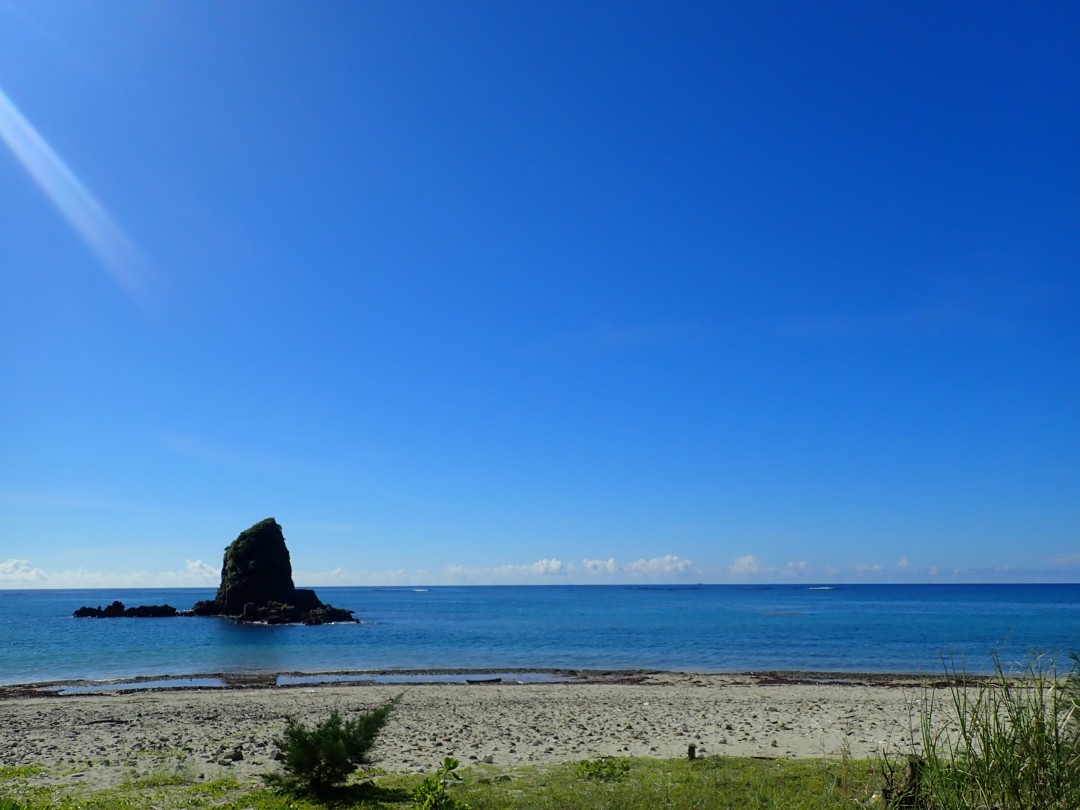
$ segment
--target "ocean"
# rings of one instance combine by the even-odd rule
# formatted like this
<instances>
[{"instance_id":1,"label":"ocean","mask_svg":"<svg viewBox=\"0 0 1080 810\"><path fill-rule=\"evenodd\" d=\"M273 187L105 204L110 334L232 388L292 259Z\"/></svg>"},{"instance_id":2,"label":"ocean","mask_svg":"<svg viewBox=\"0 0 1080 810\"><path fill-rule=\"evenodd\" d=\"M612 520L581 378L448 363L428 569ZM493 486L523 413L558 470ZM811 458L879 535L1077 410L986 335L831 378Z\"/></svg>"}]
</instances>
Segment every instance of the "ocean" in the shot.
<instances>
[{"instance_id":1,"label":"ocean","mask_svg":"<svg viewBox=\"0 0 1080 810\"><path fill-rule=\"evenodd\" d=\"M944 673L946 666L972 673L992 672L994 653L1009 667L1041 654L1066 667L1070 651L1080 652L1080 584L1000 585L554 586L396 587L316 588L324 602L355 610L362 624L309 627L243 625L217 618L121 619L73 619L70 614L81 605L106 605L115 598L131 605L168 603L182 610L214 594L212 589L0 590L0 685L237 673L295 673L403 670L441 670L654 669L701 672L787 670L818 672Z\"/></svg>"}]
</instances>

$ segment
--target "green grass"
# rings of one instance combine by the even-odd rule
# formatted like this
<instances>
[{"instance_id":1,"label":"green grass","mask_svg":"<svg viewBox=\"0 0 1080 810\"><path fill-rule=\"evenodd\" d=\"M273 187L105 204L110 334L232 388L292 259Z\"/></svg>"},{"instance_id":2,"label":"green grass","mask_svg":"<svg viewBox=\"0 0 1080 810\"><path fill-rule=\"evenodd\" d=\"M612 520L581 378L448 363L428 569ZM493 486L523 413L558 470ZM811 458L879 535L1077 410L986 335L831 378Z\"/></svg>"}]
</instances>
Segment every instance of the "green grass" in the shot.
<instances>
[{"instance_id":1,"label":"green grass","mask_svg":"<svg viewBox=\"0 0 1080 810\"><path fill-rule=\"evenodd\" d=\"M553 810L560 808L609 808L613 810L651 810L655 808L697 808L713 810L765 808L786 808L790 810L811 810L855 807L868 799L880 781L879 764L871 761L785 760L714 757L693 760L628 759L624 772L605 771L602 777L583 775L579 763L506 772L510 779L486 776L482 770L466 780L460 793L473 810L494 810L508 807Z\"/></svg>"},{"instance_id":2,"label":"green grass","mask_svg":"<svg viewBox=\"0 0 1080 810\"><path fill-rule=\"evenodd\" d=\"M493 766L480 766L460 771L461 783L450 786L450 796L476 810L512 808L618 808L624 810L663 808L699 808L703 810L734 808L786 808L793 810L852 808L865 801L881 785L880 764L872 761L812 760L771 760L714 757L695 760L620 759L615 767L570 763L554 766L530 766L504 769ZM181 808L218 808L222 810L308 810L325 807L356 807L406 810L413 807L412 792L422 780L422 775L382 775L368 782L351 784L323 804L231 780L183 785L171 775L137 777L112 790L92 791L77 785L33 786L31 776L42 775L41 770L15 777L10 772L0 779L0 796L16 800L27 810L59 807L63 810L177 810Z\"/></svg>"},{"instance_id":3,"label":"green grass","mask_svg":"<svg viewBox=\"0 0 1080 810\"><path fill-rule=\"evenodd\" d=\"M46 773L46 769L39 765L13 766L4 766L0 765L0 783L12 780L22 779Z\"/></svg>"},{"instance_id":4,"label":"green grass","mask_svg":"<svg viewBox=\"0 0 1080 810\"><path fill-rule=\"evenodd\" d=\"M606 757L593 760L585 760L577 764L576 768L578 777L586 779L613 780L620 778L628 773L631 766L631 760L626 757Z\"/></svg>"}]
</instances>

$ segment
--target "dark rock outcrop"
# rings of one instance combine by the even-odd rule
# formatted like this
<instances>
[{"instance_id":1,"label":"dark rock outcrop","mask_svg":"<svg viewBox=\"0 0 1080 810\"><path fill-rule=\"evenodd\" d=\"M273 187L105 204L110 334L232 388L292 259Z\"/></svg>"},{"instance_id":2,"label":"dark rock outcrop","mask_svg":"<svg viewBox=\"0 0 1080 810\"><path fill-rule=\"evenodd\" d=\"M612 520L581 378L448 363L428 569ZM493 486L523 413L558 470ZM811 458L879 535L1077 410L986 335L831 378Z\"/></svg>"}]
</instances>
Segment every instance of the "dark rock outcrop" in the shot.
<instances>
[{"instance_id":1,"label":"dark rock outcrop","mask_svg":"<svg viewBox=\"0 0 1080 810\"><path fill-rule=\"evenodd\" d=\"M74 612L74 616L80 618L116 618L120 617L131 618L143 618L172 617L178 615L177 609L169 605L143 605L130 608L126 608L122 602L116 600L105 608L86 606L80 608Z\"/></svg>"},{"instance_id":2,"label":"dark rock outcrop","mask_svg":"<svg viewBox=\"0 0 1080 810\"><path fill-rule=\"evenodd\" d=\"M166 604L162 605L143 605L125 609L125 617L151 618L160 617L170 617L178 615L177 609L169 605Z\"/></svg>"},{"instance_id":3,"label":"dark rock outcrop","mask_svg":"<svg viewBox=\"0 0 1080 810\"><path fill-rule=\"evenodd\" d=\"M319 624L356 621L352 611L323 604L313 590L296 588L293 583L290 557L281 528L273 518L268 518L243 531L225 550L220 584L214 599L197 602L191 611L178 611L170 605L147 605L127 608L118 600L104 608L84 606L74 612L74 617L85 618L200 616L225 616L241 621L274 624Z\"/></svg>"},{"instance_id":4,"label":"dark rock outcrop","mask_svg":"<svg viewBox=\"0 0 1080 810\"><path fill-rule=\"evenodd\" d=\"M293 583L290 557L281 528L274 518L268 518L243 531L225 550L220 584L215 599L197 602L192 610L195 616L227 616L249 622L318 624L356 621L351 611L323 604L312 590L296 588Z\"/></svg>"}]
</instances>

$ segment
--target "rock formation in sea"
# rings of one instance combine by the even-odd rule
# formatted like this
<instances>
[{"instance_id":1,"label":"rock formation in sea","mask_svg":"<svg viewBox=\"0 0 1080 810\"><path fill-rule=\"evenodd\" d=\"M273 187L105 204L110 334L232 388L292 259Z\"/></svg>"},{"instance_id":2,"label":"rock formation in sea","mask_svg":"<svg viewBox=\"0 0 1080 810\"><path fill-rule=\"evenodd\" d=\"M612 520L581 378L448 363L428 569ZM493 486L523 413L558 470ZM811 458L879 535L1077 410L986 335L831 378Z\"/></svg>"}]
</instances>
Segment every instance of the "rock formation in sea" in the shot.
<instances>
[{"instance_id":1,"label":"rock formation in sea","mask_svg":"<svg viewBox=\"0 0 1080 810\"><path fill-rule=\"evenodd\" d=\"M267 518L241 533L225 550L220 584L215 599L196 602L192 612L198 616L228 616L244 621L275 623L293 623L316 624L356 621L351 611L323 604L313 590L296 588L293 581L290 557L281 528L274 518Z\"/></svg>"},{"instance_id":2,"label":"rock formation in sea","mask_svg":"<svg viewBox=\"0 0 1080 810\"><path fill-rule=\"evenodd\" d=\"M353 611L334 607L321 602L313 590L296 588L293 581L290 557L281 528L274 518L267 518L241 533L225 550L220 584L214 599L197 602L191 611L178 611L170 605L126 607L118 600L104 608L85 606L73 612L75 617L113 618L120 617L152 617L185 615L230 617L239 621L275 624L298 623L313 625L337 622L356 622Z\"/></svg>"},{"instance_id":3,"label":"rock formation in sea","mask_svg":"<svg viewBox=\"0 0 1080 810\"><path fill-rule=\"evenodd\" d=\"M127 609L121 601L117 600L104 608L87 606L82 607L75 611L73 615L79 618L89 617L96 618L103 618L134 617L139 618L154 617L172 617L178 615L177 609L167 604L159 605L143 605Z\"/></svg>"}]
</instances>

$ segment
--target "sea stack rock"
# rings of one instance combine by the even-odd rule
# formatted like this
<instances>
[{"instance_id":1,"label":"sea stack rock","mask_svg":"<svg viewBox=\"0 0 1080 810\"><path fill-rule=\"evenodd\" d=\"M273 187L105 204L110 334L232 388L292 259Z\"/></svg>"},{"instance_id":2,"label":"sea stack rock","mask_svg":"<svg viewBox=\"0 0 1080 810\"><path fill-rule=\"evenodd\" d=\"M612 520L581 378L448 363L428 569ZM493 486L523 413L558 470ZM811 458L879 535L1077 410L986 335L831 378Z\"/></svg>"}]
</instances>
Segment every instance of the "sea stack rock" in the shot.
<instances>
[{"instance_id":1,"label":"sea stack rock","mask_svg":"<svg viewBox=\"0 0 1080 810\"><path fill-rule=\"evenodd\" d=\"M220 584L215 599L196 603L192 612L199 616L227 616L248 622L320 624L334 622L354 622L353 612L323 604L312 590L296 588L293 583L290 557L280 525L272 518L267 518L241 533L225 550Z\"/></svg>"}]
</instances>

